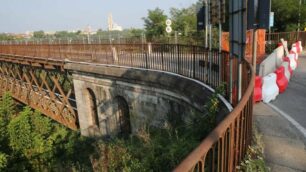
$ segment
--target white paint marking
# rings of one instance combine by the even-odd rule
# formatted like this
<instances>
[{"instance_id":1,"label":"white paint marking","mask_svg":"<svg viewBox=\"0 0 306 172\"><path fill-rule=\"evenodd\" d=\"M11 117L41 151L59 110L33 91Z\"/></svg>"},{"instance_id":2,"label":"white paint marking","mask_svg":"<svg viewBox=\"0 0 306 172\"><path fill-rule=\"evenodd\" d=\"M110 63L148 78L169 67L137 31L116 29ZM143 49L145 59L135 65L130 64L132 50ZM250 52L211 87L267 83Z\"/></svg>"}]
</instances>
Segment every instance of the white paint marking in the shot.
<instances>
[{"instance_id":1,"label":"white paint marking","mask_svg":"<svg viewBox=\"0 0 306 172\"><path fill-rule=\"evenodd\" d=\"M281 110L277 107L272 104L268 103L267 104L267 105L274 109L276 111L284 117L298 129L302 134L305 138L306 140L306 129L302 126L300 124L287 114Z\"/></svg>"}]
</instances>

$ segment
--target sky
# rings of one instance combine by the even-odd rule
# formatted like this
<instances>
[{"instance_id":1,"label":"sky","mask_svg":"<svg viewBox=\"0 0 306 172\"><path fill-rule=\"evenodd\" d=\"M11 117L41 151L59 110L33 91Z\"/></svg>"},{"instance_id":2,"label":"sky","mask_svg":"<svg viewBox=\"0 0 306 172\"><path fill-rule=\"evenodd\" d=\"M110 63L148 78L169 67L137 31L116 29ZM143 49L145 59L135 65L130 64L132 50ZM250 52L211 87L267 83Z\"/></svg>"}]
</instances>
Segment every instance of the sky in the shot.
<instances>
[{"instance_id":1,"label":"sky","mask_svg":"<svg viewBox=\"0 0 306 172\"><path fill-rule=\"evenodd\" d=\"M107 28L107 22L108 14L112 13L113 21L124 28L143 28L143 22L142 18L147 16L148 9L154 9L158 7L165 11L168 15L170 7L181 8L188 7L198 0L1 0L0 7L0 33L6 32L9 33L23 33L27 31L35 31L40 30L49 31L72 30L84 29L86 26L90 25L94 31L99 28L106 30Z\"/></svg>"}]
</instances>

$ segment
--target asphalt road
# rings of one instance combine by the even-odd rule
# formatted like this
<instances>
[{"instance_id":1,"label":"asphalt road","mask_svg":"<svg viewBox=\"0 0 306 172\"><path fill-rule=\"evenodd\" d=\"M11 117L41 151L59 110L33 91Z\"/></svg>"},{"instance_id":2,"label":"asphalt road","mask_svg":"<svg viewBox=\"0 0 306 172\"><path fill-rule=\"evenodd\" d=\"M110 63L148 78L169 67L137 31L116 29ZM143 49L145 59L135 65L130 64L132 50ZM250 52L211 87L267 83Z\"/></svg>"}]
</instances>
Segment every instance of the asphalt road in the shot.
<instances>
[{"instance_id":1,"label":"asphalt road","mask_svg":"<svg viewBox=\"0 0 306 172\"><path fill-rule=\"evenodd\" d=\"M303 127L306 128L306 55L299 57L299 62L298 67L294 72L293 76L292 76L288 87L286 91L278 96L276 100L271 103L274 105L291 117Z\"/></svg>"}]
</instances>

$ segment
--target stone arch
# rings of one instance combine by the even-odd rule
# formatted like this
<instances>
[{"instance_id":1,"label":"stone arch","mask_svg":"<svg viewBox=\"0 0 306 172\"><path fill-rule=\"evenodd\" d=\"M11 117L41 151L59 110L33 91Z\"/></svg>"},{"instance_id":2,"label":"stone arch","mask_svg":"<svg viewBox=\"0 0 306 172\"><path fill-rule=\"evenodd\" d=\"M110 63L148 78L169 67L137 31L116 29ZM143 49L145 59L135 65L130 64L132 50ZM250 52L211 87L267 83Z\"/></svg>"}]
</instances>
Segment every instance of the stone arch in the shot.
<instances>
[{"instance_id":1,"label":"stone arch","mask_svg":"<svg viewBox=\"0 0 306 172\"><path fill-rule=\"evenodd\" d=\"M97 102L95 94L93 90L89 88L86 89L87 95L87 101L89 106L89 110L90 126L91 126L99 128L99 119L97 109Z\"/></svg>"},{"instance_id":2,"label":"stone arch","mask_svg":"<svg viewBox=\"0 0 306 172\"><path fill-rule=\"evenodd\" d=\"M118 129L119 129L119 133L117 134L127 135L131 134L131 125L130 116L129 107L127 102L124 97L120 96L116 96L114 99L115 104L113 105L117 106L114 108L116 109L115 113L117 121Z\"/></svg>"}]
</instances>

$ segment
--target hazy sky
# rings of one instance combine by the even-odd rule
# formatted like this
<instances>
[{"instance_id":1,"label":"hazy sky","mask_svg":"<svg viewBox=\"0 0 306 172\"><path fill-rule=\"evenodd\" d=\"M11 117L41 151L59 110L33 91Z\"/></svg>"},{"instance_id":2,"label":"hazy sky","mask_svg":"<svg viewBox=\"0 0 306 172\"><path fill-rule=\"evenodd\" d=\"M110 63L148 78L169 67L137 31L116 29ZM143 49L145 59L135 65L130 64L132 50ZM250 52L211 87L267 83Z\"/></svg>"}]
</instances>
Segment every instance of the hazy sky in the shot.
<instances>
[{"instance_id":1,"label":"hazy sky","mask_svg":"<svg viewBox=\"0 0 306 172\"><path fill-rule=\"evenodd\" d=\"M147 16L147 10L158 7L164 10L168 15L170 7L177 7L175 8L187 7L198 0L0 0L0 32L20 32L40 30L51 31L64 30L83 29L88 25L92 26L93 29L102 28L104 31L107 27L107 18L109 13L112 13L114 22L120 25L124 28L143 28L143 20L140 18Z\"/></svg>"}]
</instances>

